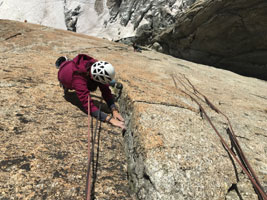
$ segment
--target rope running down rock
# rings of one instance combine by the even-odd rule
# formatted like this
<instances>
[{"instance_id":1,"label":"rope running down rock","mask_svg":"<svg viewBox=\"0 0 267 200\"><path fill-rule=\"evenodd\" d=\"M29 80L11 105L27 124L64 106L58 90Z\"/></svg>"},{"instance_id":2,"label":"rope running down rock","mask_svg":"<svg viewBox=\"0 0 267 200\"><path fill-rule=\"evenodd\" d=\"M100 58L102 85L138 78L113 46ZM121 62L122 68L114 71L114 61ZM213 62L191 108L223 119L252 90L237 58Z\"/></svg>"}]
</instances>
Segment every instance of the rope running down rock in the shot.
<instances>
[{"instance_id":1,"label":"rope running down rock","mask_svg":"<svg viewBox=\"0 0 267 200\"><path fill-rule=\"evenodd\" d=\"M97 118L95 127L93 127L93 121L91 121L92 119L90 115L90 104L88 103L88 165L87 170L86 189L86 200L91 200L91 196L93 195L94 183L94 181L92 186L91 182L92 184L91 178L92 180L91 174L91 165L94 155L94 149L95 141L97 133L98 125L98 121L100 122L99 129L100 132L101 126L100 115L102 102L102 98L100 103L98 116ZM93 175L93 179L96 178L96 174L95 174L95 178ZM89 95L88 97L88 101L89 103ZM93 171L92 173L94 173L94 169L93 167ZM92 146L91 144L90 140L91 142L92 140ZM95 172L95 173L97 173L96 169ZM94 130L93 132L91 131Z\"/></svg>"},{"instance_id":2,"label":"rope running down rock","mask_svg":"<svg viewBox=\"0 0 267 200\"><path fill-rule=\"evenodd\" d=\"M175 85L175 87L188 96L199 106L201 115L204 115L216 133L220 138L221 141L223 145L230 155L235 159L242 169L247 175L254 187L254 189L258 196L260 200L267 200L267 197L254 171L250 165L243 152L239 144L235 134L232 127L231 123L228 117L218 109L215 105L211 103L207 97L198 91L185 75L183 75L183 77L187 82L187 83L180 78L176 75L172 74L171 76ZM229 128L227 129L227 133L229 134L232 144L233 144L239 158L239 160L233 150L227 144L221 135L212 122L206 111L196 98L197 98L203 102L204 102L212 109L216 112L223 115L226 119L228 122ZM186 91L179 89L176 80L178 80L185 89ZM187 85L189 88L193 89L193 92L185 86ZM203 96L204 100L200 97L198 95Z\"/></svg>"}]
</instances>

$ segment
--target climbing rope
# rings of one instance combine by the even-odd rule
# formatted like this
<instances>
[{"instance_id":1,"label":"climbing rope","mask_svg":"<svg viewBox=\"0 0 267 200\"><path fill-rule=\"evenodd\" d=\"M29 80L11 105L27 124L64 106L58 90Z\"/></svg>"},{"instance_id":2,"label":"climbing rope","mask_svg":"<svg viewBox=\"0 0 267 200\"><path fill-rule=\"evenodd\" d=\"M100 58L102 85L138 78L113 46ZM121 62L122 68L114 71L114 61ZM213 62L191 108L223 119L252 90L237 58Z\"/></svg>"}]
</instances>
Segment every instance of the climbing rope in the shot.
<instances>
[{"instance_id":1,"label":"climbing rope","mask_svg":"<svg viewBox=\"0 0 267 200\"><path fill-rule=\"evenodd\" d=\"M227 150L228 154L232 156L240 166L242 169L247 175L253 185L254 189L258 196L260 200L267 200L267 197L254 171L245 156L241 148L234 132L230 121L228 117L223 113L213 104L211 102L207 97L198 91L185 75L183 75L183 77L186 81L187 82L184 81L176 75L172 74L171 76L175 85L176 88L191 98L199 107L201 116L205 116L211 126L219 137L225 149ZM226 119L228 123L229 127L227 130L227 132L229 135L231 142L233 146L232 148L229 147L211 120L204 108L199 102L197 99L201 101L206 103L210 108L219 114L222 114ZM176 80L178 80L180 83L185 89L185 90L180 89L177 84ZM234 148L236 152L236 154L232 149ZM193 92L190 90L192 88Z\"/></svg>"},{"instance_id":2,"label":"climbing rope","mask_svg":"<svg viewBox=\"0 0 267 200\"><path fill-rule=\"evenodd\" d=\"M86 188L86 199L89 200L91 199L91 175L90 171L91 161L91 149L90 140L92 133L91 135L92 128L91 130L91 125L90 121L91 123L90 108L90 102L89 104L90 100L89 95L88 96L88 164L87 171Z\"/></svg>"},{"instance_id":3,"label":"climbing rope","mask_svg":"<svg viewBox=\"0 0 267 200\"><path fill-rule=\"evenodd\" d=\"M91 192L92 191L94 190L94 183L92 186L91 183L92 183L91 178L92 180L91 174L91 164L93 159L94 153L94 148L97 132L98 128L100 134L101 126L100 115L101 111L101 107L103 99L101 97L101 102L99 108L98 116L96 122L95 128L93 128L93 121L91 120L90 111L90 98L88 94L88 165L87 170L86 189L86 199L89 200L90 200L92 195ZM117 89L118 91L118 95L115 99L115 103L119 99L122 93L123 86L121 83L117 82L115 82L114 85L110 85L113 87ZM95 173L95 180L96 178L97 168L96 166L95 172L93 171L92 173ZM99 128L98 126L98 122L100 122ZM92 141L92 147L90 142L90 141ZM89 139L92 138L92 140ZM96 164L97 165L97 161Z\"/></svg>"},{"instance_id":4,"label":"climbing rope","mask_svg":"<svg viewBox=\"0 0 267 200\"><path fill-rule=\"evenodd\" d=\"M92 179L91 174L91 165L94 155L94 148L97 132L98 128L100 133L101 128L100 114L101 112L102 98L101 101L99 108L98 116L96 122L95 129L93 129L93 122L91 119L90 112L90 99L88 95L88 164L87 170L86 189L86 200L90 200L92 195L91 192L94 187L94 185L91 185L92 181L90 180ZM97 171L95 169L95 179L96 177L96 173ZM98 122L100 122L99 128L98 126ZM91 142L92 140L92 146L91 144L90 140ZM98 136L99 138L99 133ZM93 133L92 131L93 130Z\"/></svg>"}]
</instances>

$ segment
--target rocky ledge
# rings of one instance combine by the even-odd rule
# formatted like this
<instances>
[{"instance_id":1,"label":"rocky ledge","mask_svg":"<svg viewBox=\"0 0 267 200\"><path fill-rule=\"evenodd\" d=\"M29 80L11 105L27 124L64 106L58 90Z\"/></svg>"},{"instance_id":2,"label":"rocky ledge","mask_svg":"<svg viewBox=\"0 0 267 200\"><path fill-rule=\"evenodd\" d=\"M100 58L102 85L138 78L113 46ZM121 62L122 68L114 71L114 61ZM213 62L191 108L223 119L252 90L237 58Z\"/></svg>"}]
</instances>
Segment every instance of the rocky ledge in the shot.
<instances>
[{"instance_id":1,"label":"rocky ledge","mask_svg":"<svg viewBox=\"0 0 267 200\"><path fill-rule=\"evenodd\" d=\"M58 56L65 55L72 57L79 53L85 53L110 62L115 66L118 80L124 84L123 94L119 100L120 110L126 119L127 131L122 135L120 130L103 123L98 148L98 165L95 182L95 199L162 199L166 200L177 199L239 199L250 200L258 198L247 176L242 171L238 164L229 155L222 144L221 140L212 128L199 105L201 105L228 145L231 144L227 130L229 125L225 118L211 109L203 98L195 96L192 85L205 96L230 119L234 131L245 154L266 192L267 186L267 142L266 138L267 102L267 82L256 79L244 77L230 72L182 60L152 51L134 52L131 47L83 35L25 23L0 20L1 42L1 65L0 74L2 78L0 87L1 119L0 128L1 132L0 177L0 199L84 199L85 183L87 164L87 117L74 103L75 95L70 92L69 97L63 95L62 90L58 85L54 63ZM100 100L95 93L96 102ZM193 99L198 99L199 106Z\"/></svg>"}]
</instances>

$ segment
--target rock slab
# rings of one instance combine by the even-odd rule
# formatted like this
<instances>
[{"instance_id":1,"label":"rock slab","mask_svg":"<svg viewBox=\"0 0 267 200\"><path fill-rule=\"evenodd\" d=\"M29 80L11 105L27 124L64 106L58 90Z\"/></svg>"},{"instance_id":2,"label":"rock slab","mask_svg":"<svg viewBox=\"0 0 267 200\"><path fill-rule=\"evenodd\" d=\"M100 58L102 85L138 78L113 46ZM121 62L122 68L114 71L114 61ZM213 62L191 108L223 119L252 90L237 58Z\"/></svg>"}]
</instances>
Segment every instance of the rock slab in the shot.
<instances>
[{"instance_id":1,"label":"rock slab","mask_svg":"<svg viewBox=\"0 0 267 200\"><path fill-rule=\"evenodd\" d=\"M95 47L101 45L106 46L105 41L97 42L97 39L64 31L55 30L47 27L10 21L0 20L0 81L0 136L0 200L15 199L63 199L81 200L85 198L86 175L88 162L87 145L88 122L87 115L80 110L76 95L71 91L65 95L57 80L57 70L54 64L57 58L62 55L74 56L78 53L86 53L91 54L90 49L95 52ZM93 182L95 199L121 199L132 200L128 186L126 160L123 141L120 131L103 122L101 132L96 134L94 155ZM95 102L100 104L99 93L93 93Z\"/></svg>"},{"instance_id":2,"label":"rock slab","mask_svg":"<svg viewBox=\"0 0 267 200\"><path fill-rule=\"evenodd\" d=\"M120 109L126 119L127 131L122 137L120 131L104 123L101 134L98 175L95 187L97 199L224 199L236 199L253 200L258 198L250 182L235 161L233 162L223 147L220 140L206 119L202 117L198 106L189 96L184 93L185 87L192 91L184 78L185 75L196 88L204 94L224 113L229 117L242 148L266 191L267 183L267 143L266 139L267 101L267 85L265 81L245 77L223 70L190 62L152 51L134 52L132 47L67 31L62 31L32 24L1 20L0 30L1 34L1 66L0 73L1 79L0 92L1 114L0 193L1 199L36 199L40 198L53 199L84 199L85 181L87 162L87 119L77 106L73 105L71 98L64 98L62 90L58 85L54 63L58 56L65 55L72 57L79 53L86 53L98 59L107 60L115 66L118 80L123 83L124 89L119 101ZM223 117L212 110L200 99L199 100L226 142L230 145L230 141L226 131L228 125ZM172 75L179 77L180 82L176 80L176 88Z\"/></svg>"}]
</instances>

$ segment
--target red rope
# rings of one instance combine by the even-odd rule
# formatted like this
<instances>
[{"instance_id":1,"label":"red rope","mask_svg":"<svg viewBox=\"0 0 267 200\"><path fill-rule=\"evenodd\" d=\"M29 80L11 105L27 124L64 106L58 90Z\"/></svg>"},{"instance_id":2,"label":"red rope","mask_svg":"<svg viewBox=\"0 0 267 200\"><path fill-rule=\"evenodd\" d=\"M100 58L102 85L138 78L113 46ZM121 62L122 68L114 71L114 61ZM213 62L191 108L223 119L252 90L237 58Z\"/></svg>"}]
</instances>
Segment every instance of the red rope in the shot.
<instances>
[{"instance_id":1,"label":"red rope","mask_svg":"<svg viewBox=\"0 0 267 200\"><path fill-rule=\"evenodd\" d=\"M235 154L227 144L224 140L221 135L215 127L205 110L197 100L190 94L180 89L183 93L187 95L196 103L197 103L201 111L205 116L208 121L216 133L220 138L220 139L224 146L227 150L237 162L245 173L246 173L248 177L252 183L259 197L259 199L267 200L267 197L255 173L245 156L237 140L231 125L229 118L211 103L206 96L199 92L189 80L185 76L183 77L187 80L191 87L194 91L194 95L199 98L196 94L198 93L199 94L204 97L206 103L214 110L218 113L222 114L227 120L230 127L230 133L233 138L235 144L236 149L241 155L240 161ZM177 76L171 75L172 78L174 82L176 88L179 89L175 80L175 77L184 87L184 88L190 92L189 90Z\"/></svg>"},{"instance_id":2,"label":"red rope","mask_svg":"<svg viewBox=\"0 0 267 200\"><path fill-rule=\"evenodd\" d=\"M90 171L91 159L91 149L90 145L91 133L91 129L90 124L91 120L90 113L90 105L89 101L90 103L89 94L88 97L88 167L87 172L86 189L86 200L90 200L91 198L91 175Z\"/></svg>"}]
</instances>

